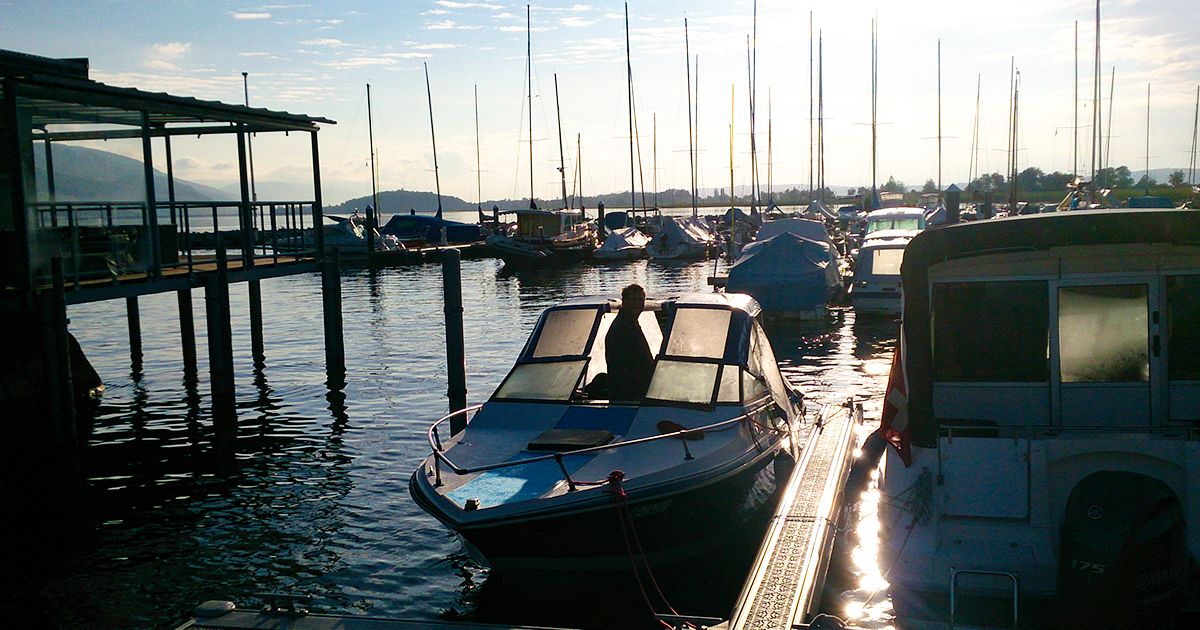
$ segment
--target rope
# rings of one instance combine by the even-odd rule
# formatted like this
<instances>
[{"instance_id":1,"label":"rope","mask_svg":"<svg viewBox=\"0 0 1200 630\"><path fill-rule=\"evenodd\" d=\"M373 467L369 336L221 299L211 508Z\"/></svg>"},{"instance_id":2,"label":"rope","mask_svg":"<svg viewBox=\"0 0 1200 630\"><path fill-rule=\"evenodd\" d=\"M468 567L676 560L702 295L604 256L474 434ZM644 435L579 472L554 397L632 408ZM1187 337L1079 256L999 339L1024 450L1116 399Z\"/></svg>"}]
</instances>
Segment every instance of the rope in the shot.
<instances>
[{"instance_id":1,"label":"rope","mask_svg":"<svg viewBox=\"0 0 1200 630\"><path fill-rule=\"evenodd\" d=\"M658 618L658 613L645 588L638 565L637 558L641 560L649 581L657 595L673 615L679 615L662 591L654 576L634 526L633 519L626 500L627 496L622 484L625 475L623 471L613 470L605 481L611 486L617 505L622 534L633 573L641 595L648 608L662 627L671 630L675 627ZM696 627L688 622L683 622L688 627ZM632 535L633 545L629 544ZM628 522L628 531L625 529ZM635 546L637 559L634 552Z\"/></svg>"}]
</instances>

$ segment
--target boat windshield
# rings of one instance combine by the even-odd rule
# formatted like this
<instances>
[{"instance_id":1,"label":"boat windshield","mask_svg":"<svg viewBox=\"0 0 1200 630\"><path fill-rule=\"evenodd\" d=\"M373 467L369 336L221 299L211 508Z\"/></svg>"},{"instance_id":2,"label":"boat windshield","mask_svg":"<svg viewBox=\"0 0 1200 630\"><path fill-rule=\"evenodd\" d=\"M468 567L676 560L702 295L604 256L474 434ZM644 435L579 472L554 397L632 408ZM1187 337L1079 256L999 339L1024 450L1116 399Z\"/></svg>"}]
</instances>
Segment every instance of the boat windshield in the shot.
<instances>
[{"instance_id":1,"label":"boat windshield","mask_svg":"<svg viewBox=\"0 0 1200 630\"><path fill-rule=\"evenodd\" d=\"M657 362L646 396L648 400L659 402L708 405L716 403L740 403L743 399L742 384L744 368L734 363L737 357L726 358L726 346L733 312L723 309L701 308L680 308L675 312L664 354Z\"/></svg>"},{"instance_id":2,"label":"boat windshield","mask_svg":"<svg viewBox=\"0 0 1200 630\"><path fill-rule=\"evenodd\" d=\"M868 219L867 234L874 232L885 230L922 230L925 226L924 218L919 216L886 216Z\"/></svg>"},{"instance_id":3,"label":"boat windshield","mask_svg":"<svg viewBox=\"0 0 1200 630\"><path fill-rule=\"evenodd\" d=\"M903 259L904 248L881 248L879 249L874 249L872 253L870 270L873 275L892 275L896 276L900 275L901 264Z\"/></svg>"}]
</instances>

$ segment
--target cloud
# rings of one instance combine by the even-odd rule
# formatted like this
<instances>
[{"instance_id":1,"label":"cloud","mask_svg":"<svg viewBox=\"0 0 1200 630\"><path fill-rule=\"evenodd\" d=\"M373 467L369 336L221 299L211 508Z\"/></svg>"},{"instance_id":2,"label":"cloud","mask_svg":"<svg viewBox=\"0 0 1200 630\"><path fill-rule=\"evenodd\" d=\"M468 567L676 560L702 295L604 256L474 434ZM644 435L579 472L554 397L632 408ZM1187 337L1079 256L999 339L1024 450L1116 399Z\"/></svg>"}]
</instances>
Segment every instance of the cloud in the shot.
<instances>
[{"instance_id":1,"label":"cloud","mask_svg":"<svg viewBox=\"0 0 1200 630\"><path fill-rule=\"evenodd\" d=\"M481 28L480 26L466 25L459 24L452 20L446 20L436 21L425 24L425 30L477 30Z\"/></svg>"},{"instance_id":2,"label":"cloud","mask_svg":"<svg viewBox=\"0 0 1200 630\"><path fill-rule=\"evenodd\" d=\"M375 66L391 66L396 64L397 60L393 58L378 56L359 56L346 59L318 62L318 65L341 70Z\"/></svg>"},{"instance_id":3,"label":"cloud","mask_svg":"<svg viewBox=\"0 0 1200 630\"><path fill-rule=\"evenodd\" d=\"M591 6L580 4L575 4L569 7L556 7L544 8L545 11L558 13L567 12L573 13L586 12L594 10Z\"/></svg>"},{"instance_id":4,"label":"cloud","mask_svg":"<svg viewBox=\"0 0 1200 630\"><path fill-rule=\"evenodd\" d=\"M418 44L414 43L409 46L415 50L431 50L452 49L461 47L457 44L443 43L428 43Z\"/></svg>"},{"instance_id":5,"label":"cloud","mask_svg":"<svg viewBox=\"0 0 1200 630\"><path fill-rule=\"evenodd\" d=\"M229 12L229 15L236 20L264 20L269 19L272 17L271 13L263 11L265 12Z\"/></svg>"},{"instance_id":6,"label":"cloud","mask_svg":"<svg viewBox=\"0 0 1200 630\"><path fill-rule=\"evenodd\" d=\"M450 11L443 9L431 9L426 11L421 12L420 15L446 15L450 14Z\"/></svg>"},{"instance_id":7,"label":"cloud","mask_svg":"<svg viewBox=\"0 0 1200 630\"><path fill-rule=\"evenodd\" d=\"M157 70L178 71L179 67L176 62L189 52L192 44L183 42L154 43L143 63L145 67Z\"/></svg>"},{"instance_id":8,"label":"cloud","mask_svg":"<svg viewBox=\"0 0 1200 630\"><path fill-rule=\"evenodd\" d=\"M575 28L578 27L587 27L596 24L596 20L590 20L579 17L566 17L564 18L560 18L560 22L563 26Z\"/></svg>"},{"instance_id":9,"label":"cloud","mask_svg":"<svg viewBox=\"0 0 1200 630\"><path fill-rule=\"evenodd\" d=\"M299 43L305 45L335 47L346 46L347 44L339 39L329 38L319 38L317 39L304 40Z\"/></svg>"},{"instance_id":10,"label":"cloud","mask_svg":"<svg viewBox=\"0 0 1200 630\"><path fill-rule=\"evenodd\" d=\"M439 0L435 3L441 6L453 9L480 8L483 9L503 9L503 6L491 3L483 2L460 2L449 0Z\"/></svg>"}]
</instances>

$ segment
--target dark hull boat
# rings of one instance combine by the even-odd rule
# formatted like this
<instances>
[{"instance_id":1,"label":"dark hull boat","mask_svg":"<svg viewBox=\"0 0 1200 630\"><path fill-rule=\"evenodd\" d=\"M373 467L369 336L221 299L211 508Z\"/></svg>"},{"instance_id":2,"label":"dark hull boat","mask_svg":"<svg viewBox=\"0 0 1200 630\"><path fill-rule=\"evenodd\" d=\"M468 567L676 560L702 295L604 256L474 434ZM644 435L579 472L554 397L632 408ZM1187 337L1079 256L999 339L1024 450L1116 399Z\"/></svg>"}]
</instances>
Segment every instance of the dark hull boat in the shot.
<instances>
[{"instance_id":1,"label":"dark hull boat","mask_svg":"<svg viewBox=\"0 0 1200 630\"><path fill-rule=\"evenodd\" d=\"M638 321L657 357L646 398L636 401L609 400L604 389L604 339L619 301L586 297L546 311L513 370L485 405L445 417L429 430L432 453L410 479L410 491L419 505L455 532L475 559L503 572L627 572L633 555L657 566L688 560L722 545L774 491L775 467L794 460L789 435L803 418L803 399L784 382L758 320L758 304L744 295L695 294L654 304ZM443 441L446 423L472 415L465 429ZM664 340L660 320L668 332Z\"/></svg>"}]
</instances>

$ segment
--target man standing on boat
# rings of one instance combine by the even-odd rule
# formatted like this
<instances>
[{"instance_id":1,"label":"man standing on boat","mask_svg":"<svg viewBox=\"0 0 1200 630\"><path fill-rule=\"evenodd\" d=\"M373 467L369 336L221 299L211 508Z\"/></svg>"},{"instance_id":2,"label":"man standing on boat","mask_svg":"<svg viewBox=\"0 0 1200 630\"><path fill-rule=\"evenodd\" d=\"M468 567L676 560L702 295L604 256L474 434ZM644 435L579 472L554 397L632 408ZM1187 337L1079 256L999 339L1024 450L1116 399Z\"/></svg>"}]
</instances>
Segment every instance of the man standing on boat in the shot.
<instances>
[{"instance_id":1,"label":"man standing on boat","mask_svg":"<svg viewBox=\"0 0 1200 630\"><path fill-rule=\"evenodd\" d=\"M633 401L639 400L645 395L652 375L654 360L638 321L645 304L646 295L644 288L637 284L630 284L622 290L620 308L605 337L605 358L607 364L610 400Z\"/></svg>"}]
</instances>

